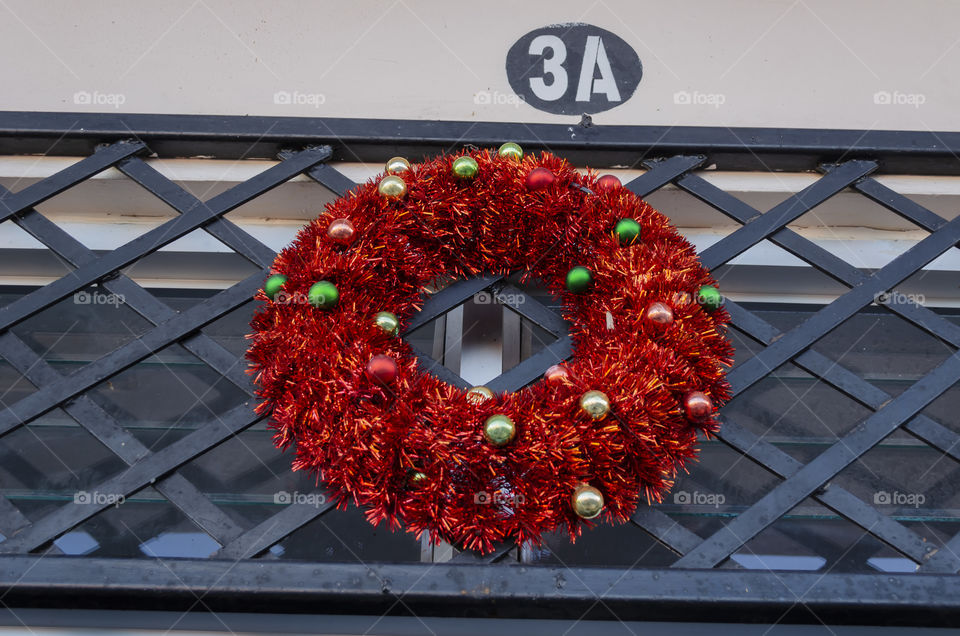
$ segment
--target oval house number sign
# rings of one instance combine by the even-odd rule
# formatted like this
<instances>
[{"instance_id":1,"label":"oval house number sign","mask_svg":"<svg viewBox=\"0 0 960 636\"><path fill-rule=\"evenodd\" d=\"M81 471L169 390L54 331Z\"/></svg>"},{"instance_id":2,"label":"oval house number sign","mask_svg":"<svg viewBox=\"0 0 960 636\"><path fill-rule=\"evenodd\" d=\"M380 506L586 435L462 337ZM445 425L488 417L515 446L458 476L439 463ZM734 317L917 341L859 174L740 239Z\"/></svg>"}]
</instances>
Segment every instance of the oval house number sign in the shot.
<instances>
[{"instance_id":1,"label":"oval house number sign","mask_svg":"<svg viewBox=\"0 0 960 636\"><path fill-rule=\"evenodd\" d=\"M507 76L513 91L531 106L550 113L575 115L602 112L622 104L632 96L642 77L642 66L638 55L628 43L610 31L589 24L564 24L543 27L530 32L519 39L508 51L506 62Z\"/></svg>"}]
</instances>

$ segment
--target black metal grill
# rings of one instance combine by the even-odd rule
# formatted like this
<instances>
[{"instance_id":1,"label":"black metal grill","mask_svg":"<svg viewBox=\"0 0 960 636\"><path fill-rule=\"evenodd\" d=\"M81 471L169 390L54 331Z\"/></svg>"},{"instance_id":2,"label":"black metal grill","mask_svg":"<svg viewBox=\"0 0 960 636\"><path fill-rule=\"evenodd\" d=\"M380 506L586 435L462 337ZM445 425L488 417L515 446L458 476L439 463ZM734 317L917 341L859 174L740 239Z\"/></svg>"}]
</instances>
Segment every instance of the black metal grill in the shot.
<instances>
[{"instance_id":1,"label":"black metal grill","mask_svg":"<svg viewBox=\"0 0 960 636\"><path fill-rule=\"evenodd\" d=\"M0 150L6 153L90 154L66 169L16 192L0 189L0 220L15 223L73 267L71 272L0 307L0 356L38 389L11 403L0 413L0 437L60 408L127 466L89 489L129 496L151 486L221 547L209 559L177 560L61 556L54 540L112 507L68 502L37 516L21 511L0 486L0 597L7 604L89 605L109 596L130 606L270 609L451 614L520 615L526 610L559 616L640 618L685 616L695 606L703 616L729 618L749 610L754 619L835 620L863 600L871 612L854 614L861 622L889 622L891 615L917 622L938 622L959 612L960 533L940 542L831 481L898 429L960 462L960 437L953 428L921 412L960 380L960 325L942 313L913 303L885 302L882 296L960 242L960 217L948 221L875 180L874 173L893 170L918 174L960 173L958 135L843 131L790 131L592 127L569 134L569 127L384 121L5 113L0 114ZM805 463L729 416L722 418L721 442L779 479L753 501L704 533L693 531L659 506L641 506L632 522L673 554L671 563L654 569L623 545L627 567L607 569L547 566L500 568L500 564L537 562L532 549L503 546L487 558L461 552L446 564L302 564L279 560L269 550L300 529L342 513L328 505L291 504L254 523L230 514L184 475L183 467L262 421L253 413L251 397L155 452L130 432L90 393L95 387L175 343L252 397L244 360L205 333L207 326L250 302L273 258L274 252L224 215L301 173L340 196L355 184L326 162L334 158L377 160L402 152L412 157L465 144L492 145L510 138L529 150L547 148L597 167L614 163L643 164L648 170L626 186L643 198L672 183L743 226L701 252L704 265L715 270L766 239L843 285L848 291L785 331L746 305L726 301L736 330L764 346L728 374L736 396L743 396L784 364L792 364L870 410L869 415ZM809 498L920 566L916 574L740 571L730 557ZM97 255L35 209L39 204L113 166L178 212L178 216L109 253ZM894 396L811 346L875 303L950 346L953 353L905 390ZM68 374L61 373L14 333L14 327L92 285L123 297L124 303L153 325L148 331ZM852 189L930 233L878 271L862 271L786 226L836 194ZM200 227L256 266L257 273L178 312L131 279L123 269ZM203 202L144 162L145 155L237 157L244 153L281 159L274 167ZM764 213L706 181L700 171L711 163L722 169L821 169L819 180ZM513 308L560 339L489 384L494 390L514 390L536 379L548 365L571 354L559 317L534 301ZM501 279L458 282L433 296L411 329L441 315Z\"/></svg>"}]
</instances>

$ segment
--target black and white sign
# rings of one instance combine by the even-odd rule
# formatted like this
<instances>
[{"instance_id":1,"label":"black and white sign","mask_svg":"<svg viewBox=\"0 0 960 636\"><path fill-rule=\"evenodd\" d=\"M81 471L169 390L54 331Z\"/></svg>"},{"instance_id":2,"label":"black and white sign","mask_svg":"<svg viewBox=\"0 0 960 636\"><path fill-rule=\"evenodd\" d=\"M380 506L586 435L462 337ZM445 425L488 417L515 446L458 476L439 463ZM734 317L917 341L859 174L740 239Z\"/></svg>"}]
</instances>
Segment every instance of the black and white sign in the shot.
<instances>
[{"instance_id":1,"label":"black and white sign","mask_svg":"<svg viewBox=\"0 0 960 636\"><path fill-rule=\"evenodd\" d=\"M566 24L543 27L530 32L519 39L508 51L506 65L508 79L514 92L533 107L550 113L575 115L605 111L623 103L632 96L642 77L642 66L638 55L622 38L604 29L589 24Z\"/></svg>"}]
</instances>

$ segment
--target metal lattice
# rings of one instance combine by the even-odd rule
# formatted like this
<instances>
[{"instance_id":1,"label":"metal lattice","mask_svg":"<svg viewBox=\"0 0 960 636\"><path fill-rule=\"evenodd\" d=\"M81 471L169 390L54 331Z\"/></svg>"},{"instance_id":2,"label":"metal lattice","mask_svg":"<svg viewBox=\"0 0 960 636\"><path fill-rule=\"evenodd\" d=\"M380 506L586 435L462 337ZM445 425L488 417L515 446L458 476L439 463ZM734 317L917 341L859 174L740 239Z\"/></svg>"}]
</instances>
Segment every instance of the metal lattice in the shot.
<instances>
[{"instance_id":1,"label":"metal lattice","mask_svg":"<svg viewBox=\"0 0 960 636\"><path fill-rule=\"evenodd\" d=\"M98 140L125 137L101 146L69 167L19 191L0 190L0 222L13 222L75 268L71 273L0 308L0 356L38 389L0 412L0 437L59 407L121 460L127 468L91 488L128 495L151 485L222 547L209 559L160 564L147 559L118 563L92 557L71 561L69 573L59 568L55 539L110 507L67 503L33 520L0 493L0 586L16 600L63 585L79 594L97 592L89 580L115 584L134 600L142 580L175 598L182 581L183 589L208 591L221 585L241 595L264 589L278 597L310 591L325 599L324 590L337 583L354 602L378 606L376 595L388 591L423 604L451 604L468 585L444 580L457 567L476 568L478 563L530 561L527 551L505 546L484 558L461 552L440 570L412 570L391 564L324 565L321 571L272 559L268 549L320 517L340 514L329 506L292 504L249 526L230 516L179 471L187 463L257 423L246 363L203 332L206 326L249 301L263 280L274 251L223 216L302 173L339 196L356 184L327 163L334 155L333 147L306 145L330 137L305 120L301 134L273 133L269 143L305 148L279 152L276 166L203 202L144 162L145 154L178 144L177 148L236 143L217 123L193 117L188 135L148 130L150 120L123 123L132 134L122 136L111 119ZM831 480L900 428L960 463L960 434L920 412L960 380L960 327L933 310L912 303L888 302L884 308L954 348L952 355L895 397L810 346L907 279L960 242L960 217L948 221L872 178L891 152L901 162L909 147L860 147L853 160L798 143L793 155L781 145L785 166L822 158L820 179L763 213L705 180L699 171L719 156L736 155L736 166L769 149L746 133L740 144L701 144L680 135L657 145L605 142L604 151L642 157L647 171L626 186L643 198L672 183L742 226L700 253L705 266L715 270L765 239L847 287L846 292L785 332L744 306L727 299L733 326L765 347L728 373L735 395L741 395L786 362L790 362L871 410L871 415L805 464L731 418L723 416L720 440L781 480L749 506L703 537L655 506L642 506L631 521L677 555L670 568L644 571L642 585L624 572L582 569L568 588L544 579L547 574L471 569L469 577L513 584L497 598L550 598L584 608L595 595L587 590L628 585L615 602L658 598L682 614L685 602L750 603L784 609L815 587L805 601L829 608L856 601L855 586L876 603L899 608L913 589L941 595L957 585L952 575L960 571L960 532L941 546ZM179 344L252 398L156 452L134 437L87 392L171 344ZM730 572L732 555L809 497L919 565L917 574L845 576ZM123 296L127 305L153 325L147 332L67 375L59 373L10 329L92 284ZM36 210L36 206L110 168L115 168L175 210L179 215L107 254L96 254ZM861 270L786 226L840 192L853 190L930 233L878 271ZM123 273L125 268L201 227L262 271L178 313ZM547 366L572 355L562 318L518 289L509 288L520 301L512 308L559 339L488 384L496 391L514 390L536 380ZM414 141L424 131L395 122L387 132L345 135L336 149L339 157L357 151L377 158ZM508 282L491 278L459 282L433 295L409 329L428 323L482 290ZM5 147L14 151L12 136L41 137L46 128L23 132L23 122L6 127ZM63 126L69 152L97 140L95 131L71 136ZM672 573L689 571L703 587L691 591ZM451 383L466 385L457 375L438 367L432 370ZM538 147L539 134L530 133L523 146ZM746 590L734 599L722 591L737 586ZM957 595L940 609L957 611ZM914 151L922 162L931 154L922 147ZM204 125L210 132L224 138L202 139ZM575 149L590 156L589 140ZM438 145L456 141L440 133Z\"/></svg>"}]
</instances>

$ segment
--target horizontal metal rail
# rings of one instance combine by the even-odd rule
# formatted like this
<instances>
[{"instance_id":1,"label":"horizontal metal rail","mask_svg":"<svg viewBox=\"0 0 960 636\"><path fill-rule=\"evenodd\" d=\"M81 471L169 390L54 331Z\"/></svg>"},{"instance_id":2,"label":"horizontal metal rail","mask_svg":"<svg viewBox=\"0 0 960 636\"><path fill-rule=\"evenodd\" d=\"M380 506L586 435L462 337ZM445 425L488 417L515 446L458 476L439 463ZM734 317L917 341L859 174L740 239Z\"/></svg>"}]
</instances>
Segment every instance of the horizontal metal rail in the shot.
<instances>
[{"instance_id":1,"label":"horizontal metal rail","mask_svg":"<svg viewBox=\"0 0 960 636\"><path fill-rule=\"evenodd\" d=\"M200 606L204 611L285 612L293 610L335 614L350 613L479 616L598 620L700 620L762 622L796 622L798 617L814 615L826 622L849 624L955 624L960 617L955 599L960 593L960 577L939 575L823 575L815 573L713 571L707 577L703 572L636 569L621 573L602 568L531 567L458 564L323 564L225 559L145 561L114 559L21 556L0 559L0 589L9 590L3 601L11 607L128 607L140 605L148 594L151 609L182 610Z\"/></svg>"},{"instance_id":2,"label":"horizontal metal rail","mask_svg":"<svg viewBox=\"0 0 960 636\"><path fill-rule=\"evenodd\" d=\"M493 148L510 139L530 150L552 150L578 163L599 167L633 165L643 158L704 154L708 164L724 170L812 170L825 163L862 158L878 161L881 173L959 174L956 157L960 155L960 132L858 130L511 123L464 121L404 121L375 119L98 113L0 112L0 153L87 156L100 144L125 139L136 139L150 146L152 152L164 157L275 158L281 151L324 143L335 148L334 160L380 162L399 154L413 159L467 145Z\"/></svg>"}]
</instances>

